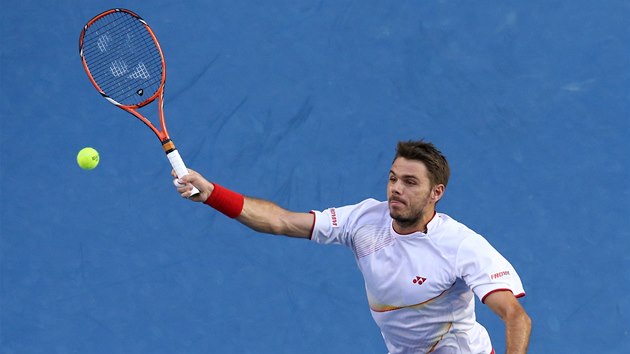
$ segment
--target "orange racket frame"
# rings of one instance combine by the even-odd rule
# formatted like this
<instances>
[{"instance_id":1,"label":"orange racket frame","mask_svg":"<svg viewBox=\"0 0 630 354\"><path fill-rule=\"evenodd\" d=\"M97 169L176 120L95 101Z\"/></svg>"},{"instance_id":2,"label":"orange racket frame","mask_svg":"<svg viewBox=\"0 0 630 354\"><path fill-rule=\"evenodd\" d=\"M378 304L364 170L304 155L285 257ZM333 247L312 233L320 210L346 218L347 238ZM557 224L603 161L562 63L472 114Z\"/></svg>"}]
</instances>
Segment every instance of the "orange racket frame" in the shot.
<instances>
[{"instance_id":1,"label":"orange racket frame","mask_svg":"<svg viewBox=\"0 0 630 354\"><path fill-rule=\"evenodd\" d=\"M79 50L83 67L91 83L102 96L111 103L136 117L152 130L161 142L163 149L178 177L180 178L189 173L173 142L170 138L166 125L164 114L164 89L166 78L166 65L161 47L154 32L146 22L138 15L132 11L120 8L116 8L104 12L96 16L85 25L81 33L79 41ZM161 81L158 88L154 94L142 102L132 105L128 105L122 104L113 99L101 88L92 75L84 54L84 39L88 29L92 25L104 17L115 13L124 13L131 16L142 24L152 38L161 58L162 74ZM158 103L159 129L148 119L137 110L143 107L154 101L157 97ZM195 188L192 194L192 196L200 192Z\"/></svg>"}]
</instances>

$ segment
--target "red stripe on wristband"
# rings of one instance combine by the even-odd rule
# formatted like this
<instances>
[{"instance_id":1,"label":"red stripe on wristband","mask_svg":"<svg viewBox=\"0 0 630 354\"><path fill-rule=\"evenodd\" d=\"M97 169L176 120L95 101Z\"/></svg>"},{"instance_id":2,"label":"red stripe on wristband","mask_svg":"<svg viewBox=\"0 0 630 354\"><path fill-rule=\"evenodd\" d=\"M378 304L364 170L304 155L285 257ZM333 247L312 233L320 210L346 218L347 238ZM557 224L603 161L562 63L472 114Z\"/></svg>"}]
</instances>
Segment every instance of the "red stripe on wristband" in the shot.
<instances>
[{"instance_id":1,"label":"red stripe on wristband","mask_svg":"<svg viewBox=\"0 0 630 354\"><path fill-rule=\"evenodd\" d=\"M213 182L214 187L213 191L204 203L231 218L236 218L241 214L244 203L244 196L240 194L225 188Z\"/></svg>"}]
</instances>

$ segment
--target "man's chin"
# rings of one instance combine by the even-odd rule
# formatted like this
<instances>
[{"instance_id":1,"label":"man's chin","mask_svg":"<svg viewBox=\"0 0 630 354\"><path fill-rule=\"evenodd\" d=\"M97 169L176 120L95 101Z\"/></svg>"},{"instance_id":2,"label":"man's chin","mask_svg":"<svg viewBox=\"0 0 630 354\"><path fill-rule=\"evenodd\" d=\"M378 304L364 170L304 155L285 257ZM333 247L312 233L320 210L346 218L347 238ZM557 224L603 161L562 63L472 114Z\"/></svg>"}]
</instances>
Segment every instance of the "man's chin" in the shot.
<instances>
[{"instance_id":1,"label":"man's chin","mask_svg":"<svg viewBox=\"0 0 630 354\"><path fill-rule=\"evenodd\" d=\"M403 216L399 213L393 212L390 209L390 216L391 218L399 223L407 224L408 223L414 221L409 218Z\"/></svg>"}]
</instances>

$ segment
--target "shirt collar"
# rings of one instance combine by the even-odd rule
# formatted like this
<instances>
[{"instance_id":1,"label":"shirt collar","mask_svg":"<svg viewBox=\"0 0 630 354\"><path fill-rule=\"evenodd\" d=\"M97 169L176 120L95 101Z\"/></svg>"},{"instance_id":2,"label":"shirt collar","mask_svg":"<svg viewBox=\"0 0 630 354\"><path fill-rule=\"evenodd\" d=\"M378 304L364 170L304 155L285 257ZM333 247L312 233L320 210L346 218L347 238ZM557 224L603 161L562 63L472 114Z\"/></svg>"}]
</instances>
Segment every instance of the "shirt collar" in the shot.
<instances>
[{"instance_id":1,"label":"shirt collar","mask_svg":"<svg viewBox=\"0 0 630 354\"><path fill-rule=\"evenodd\" d=\"M437 212L438 211L434 211L434 214L432 218L427 225L427 232L426 234L432 233L435 229L440 223L440 218Z\"/></svg>"}]
</instances>

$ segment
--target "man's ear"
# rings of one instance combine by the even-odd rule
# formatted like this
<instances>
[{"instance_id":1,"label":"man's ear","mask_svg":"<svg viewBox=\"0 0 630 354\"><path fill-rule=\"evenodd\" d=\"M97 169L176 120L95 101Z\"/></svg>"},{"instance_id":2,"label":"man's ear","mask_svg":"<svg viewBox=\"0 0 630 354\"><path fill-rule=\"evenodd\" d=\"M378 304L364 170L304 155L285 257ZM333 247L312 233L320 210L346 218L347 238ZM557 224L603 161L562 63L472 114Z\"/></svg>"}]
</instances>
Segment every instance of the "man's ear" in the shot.
<instances>
[{"instance_id":1,"label":"man's ear","mask_svg":"<svg viewBox=\"0 0 630 354\"><path fill-rule=\"evenodd\" d=\"M443 184L439 184L433 187L432 195L432 198L436 204L443 196L445 191L445 187Z\"/></svg>"}]
</instances>

